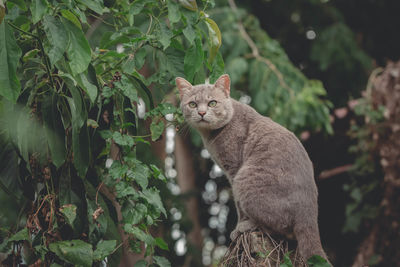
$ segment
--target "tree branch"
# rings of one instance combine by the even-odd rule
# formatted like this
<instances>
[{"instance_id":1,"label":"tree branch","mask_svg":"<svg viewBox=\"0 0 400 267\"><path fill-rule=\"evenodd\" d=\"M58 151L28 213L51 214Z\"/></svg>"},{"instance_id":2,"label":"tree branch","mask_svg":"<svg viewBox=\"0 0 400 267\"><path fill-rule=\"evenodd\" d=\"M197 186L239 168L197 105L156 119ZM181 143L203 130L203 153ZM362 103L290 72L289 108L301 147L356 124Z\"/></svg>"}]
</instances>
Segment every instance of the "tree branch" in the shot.
<instances>
[{"instance_id":1,"label":"tree branch","mask_svg":"<svg viewBox=\"0 0 400 267\"><path fill-rule=\"evenodd\" d=\"M346 172L348 172L353 166L352 164L349 164L341 166L331 169L322 171L318 177L320 180L329 178L340 174Z\"/></svg>"},{"instance_id":2,"label":"tree branch","mask_svg":"<svg viewBox=\"0 0 400 267\"><path fill-rule=\"evenodd\" d=\"M272 71L277 77L282 87L288 90L291 96L293 96L293 89L287 85L287 84L284 79L282 74L278 69L274 63L273 63L268 59L260 55L259 49L255 43L251 38L245 29L244 25L240 19L239 18L237 22L240 34L247 43L251 49L252 51L252 57L266 64ZM234 13L237 13L238 11L236 4L234 0L228 0L229 4L231 8Z\"/></svg>"}]
</instances>

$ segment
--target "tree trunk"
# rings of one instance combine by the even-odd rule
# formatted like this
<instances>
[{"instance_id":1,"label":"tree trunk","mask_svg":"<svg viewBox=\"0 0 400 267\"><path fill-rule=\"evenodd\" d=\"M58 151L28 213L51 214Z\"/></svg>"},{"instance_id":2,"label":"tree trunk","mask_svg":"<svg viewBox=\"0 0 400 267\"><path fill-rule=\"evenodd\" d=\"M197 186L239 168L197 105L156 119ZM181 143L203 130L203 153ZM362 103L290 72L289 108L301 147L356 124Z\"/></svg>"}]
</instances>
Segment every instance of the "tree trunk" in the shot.
<instances>
[{"instance_id":1,"label":"tree trunk","mask_svg":"<svg viewBox=\"0 0 400 267\"><path fill-rule=\"evenodd\" d=\"M380 205L380 211L373 225L370 233L360 247L352 267L358 267L369 265L371 260L383 266L399 266L400 258L400 222L400 162L400 62L396 63L389 63L384 72L373 80L370 95L373 107L377 110L381 106L385 107L384 116L384 122L373 128L374 130L373 135L376 139L377 148L379 152L381 165L384 173L384 177L382 186L383 190L383 198Z\"/></svg>"},{"instance_id":2,"label":"tree trunk","mask_svg":"<svg viewBox=\"0 0 400 267\"><path fill-rule=\"evenodd\" d=\"M189 146L187 141L180 135L176 135L175 140L175 153L177 174L177 180L178 184L181 189L182 194L194 193L198 191L196 188L195 179L196 178L194 170L192 153ZM190 242L197 248L201 251L203 240L201 232L201 227L199 217L199 207L197 198L195 194L192 194L188 199L186 203L186 209L188 216L191 220L193 224L193 228L188 237Z\"/></svg>"}]
</instances>

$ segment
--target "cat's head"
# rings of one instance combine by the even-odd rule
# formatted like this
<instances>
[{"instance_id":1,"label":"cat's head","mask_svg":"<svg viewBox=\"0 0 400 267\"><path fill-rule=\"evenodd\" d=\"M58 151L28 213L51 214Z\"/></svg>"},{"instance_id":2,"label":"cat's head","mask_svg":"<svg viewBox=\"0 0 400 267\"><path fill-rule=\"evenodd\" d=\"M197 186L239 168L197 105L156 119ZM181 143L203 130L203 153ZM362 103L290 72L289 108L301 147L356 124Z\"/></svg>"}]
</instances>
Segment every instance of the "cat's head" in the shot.
<instances>
[{"instance_id":1,"label":"cat's head","mask_svg":"<svg viewBox=\"0 0 400 267\"><path fill-rule=\"evenodd\" d=\"M233 113L232 103L230 97L230 80L229 75L224 74L213 84L203 84L194 86L184 79L180 77L176 78L176 84L180 92L181 108L186 121L196 129L213 130L223 127L232 119Z\"/></svg>"}]
</instances>

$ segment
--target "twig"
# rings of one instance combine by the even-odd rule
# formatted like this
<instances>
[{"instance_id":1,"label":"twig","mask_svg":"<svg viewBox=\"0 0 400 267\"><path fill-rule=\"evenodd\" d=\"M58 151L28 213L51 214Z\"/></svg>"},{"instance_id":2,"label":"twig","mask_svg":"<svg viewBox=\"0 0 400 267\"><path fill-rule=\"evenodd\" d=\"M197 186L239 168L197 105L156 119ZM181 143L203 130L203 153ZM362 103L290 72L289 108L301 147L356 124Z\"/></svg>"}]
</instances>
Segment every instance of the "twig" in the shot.
<instances>
[{"instance_id":1,"label":"twig","mask_svg":"<svg viewBox=\"0 0 400 267\"><path fill-rule=\"evenodd\" d=\"M51 197L51 195L46 195L42 201L42 202L38 209L35 213L34 216L36 216L40 210L43 205L45 200L49 197Z\"/></svg>"},{"instance_id":2,"label":"twig","mask_svg":"<svg viewBox=\"0 0 400 267\"><path fill-rule=\"evenodd\" d=\"M348 172L353 166L352 164L349 164L341 166L331 169L322 171L318 177L318 179L326 179L340 174L346 172Z\"/></svg>"},{"instance_id":3,"label":"twig","mask_svg":"<svg viewBox=\"0 0 400 267\"><path fill-rule=\"evenodd\" d=\"M34 38L38 41L39 45L39 47L43 56L45 64L47 74L49 77L50 82L53 88L55 89L55 87L51 74L49 63L48 59L46 55L43 47L42 42L39 36L28 32L21 29L16 26L10 22L8 21L7 23L13 28L25 34Z\"/></svg>"},{"instance_id":4,"label":"twig","mask_svg":"<svg viewBox=\"0 0 400 267\"><path fill-rule=\"evenodd\" d=\"M98 195L99 191L103 185L105 183L101 182L97 189L96 194L96 205L99 206L98 201Z\"/></svg>"},{"instance_id":5,"label":"twig","mask_svg":"<svg viewBox=\"0 0 400 267\"><path fill-rule=\"evenodd\" d=\"M19 31L36 39L39 40L39 37L33 34L23 30L19 28L10 22L8 20L7 22L10 26L18 31Z\"/></svg>"},{"instance_id":6,"label":"twig","mask_svg":"<svg viewBox=\"0 0 400 267\"><path fill-rule=\"evenodd\" d=\"M111 255L116 251L125 243L126 243L128 239L125 240L118 245L109 255Z\"/></svg>"},{"instance_id":7,"label":"twig","mask_svg":"<svg viewBox=\"0 0 400 267\"><path fill-rule=\"evenodd\" d=\"M244 40L245 40L251 49L252 51L251 57L252 57L266 64L272 71L277 77L282 87L288 90L291 96L293 96L293 89L287 85L287 84L284 79L282 74L277 68L275 64L273 63L268 59L260 55L259 49L255 43L251 38L245 29L245 28L241 20L239 19L237 23L238 25L239 31ZM236 4L234 0L228 0L230 6L234 13L237 13L237 8Z\"/></svg>"},{"instance_id":8,"label":"twig","mask_svg":"<svg viewBox=\"0 0 400 267\"><path fill-rule=\"evenodd\" d=\"M281 262L284 257L284 255L290 251L288 240L281 238L285 237L278 237L276 241L269 233L256 230L255 231L247 232L241 234L232 242L224 256L218 265L220 267L235 267L266 266L270 267L275 266L280 266ZM302 267L307 266L304 261L299 255L297 249L295 249L295 253L290 256L293 266ZM257 252L263 252L261 255Z\"/></svg>"}]
</instances>

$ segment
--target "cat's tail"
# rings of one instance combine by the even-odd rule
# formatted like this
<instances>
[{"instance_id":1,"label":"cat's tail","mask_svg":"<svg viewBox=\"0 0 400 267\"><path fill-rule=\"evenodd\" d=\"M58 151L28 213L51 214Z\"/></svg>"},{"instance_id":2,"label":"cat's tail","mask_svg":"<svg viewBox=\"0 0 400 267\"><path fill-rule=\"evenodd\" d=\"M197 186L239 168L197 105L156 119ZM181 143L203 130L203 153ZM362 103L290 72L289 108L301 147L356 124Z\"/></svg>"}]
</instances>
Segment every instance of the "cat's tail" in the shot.
<instances>
[{"instance_id":1,"label":"cat's tail","mask_svg":"<svg viewBox=\"0 0 400 267\"><path fill-rule=\"evenodd\" d=\"M306 262L310 257L314 255L318 255L322 257L327 260L328 259L322 247L320 239L318 227L317 222L312 224L298 224L294 226L294 233L296 237L298 243L298 247L300 254Z\"/></svg>"}]
</instances>

